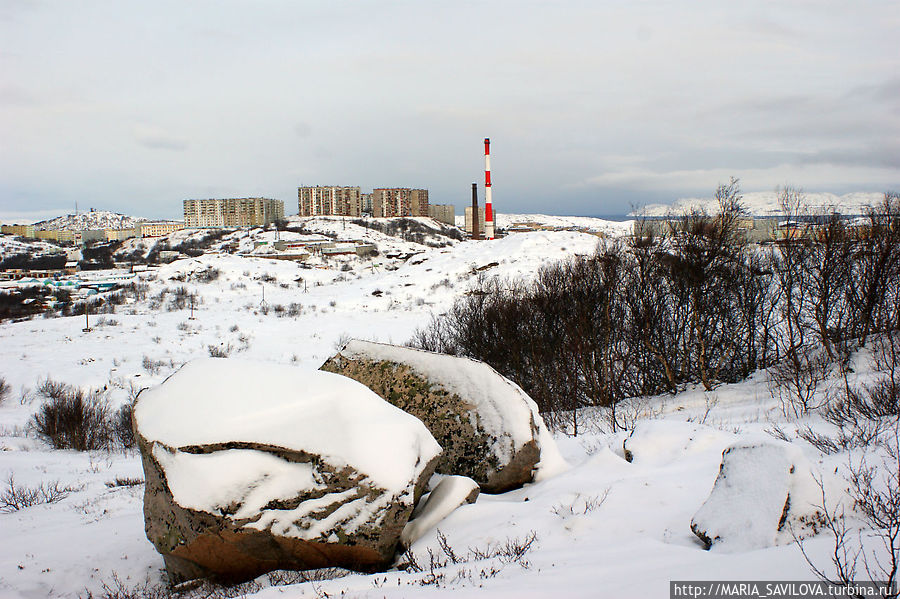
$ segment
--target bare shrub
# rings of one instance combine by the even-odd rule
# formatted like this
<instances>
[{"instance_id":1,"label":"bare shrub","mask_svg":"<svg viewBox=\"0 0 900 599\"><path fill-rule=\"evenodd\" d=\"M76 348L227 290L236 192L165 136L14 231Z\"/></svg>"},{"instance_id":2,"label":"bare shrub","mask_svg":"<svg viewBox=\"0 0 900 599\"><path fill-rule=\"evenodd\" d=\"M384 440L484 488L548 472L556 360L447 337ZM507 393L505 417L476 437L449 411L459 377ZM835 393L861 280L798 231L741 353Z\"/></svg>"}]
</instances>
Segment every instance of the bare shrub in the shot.
<instances>
[{"instance_id":1,"label":"bare shrub","mask_svg":"<svg viewBox=\"0 0 900 599\"><path fill-rule=\"evenodd\" d=\"M130 449L134 447L135 441L132 424L133 403L130 401L119 408L112 416L110 426L112 439L120 446L124 449Z\"/></svg>"},{"instance_id":2,"label":"bare shrub","mask_svg":"<svg viewBox=\"0 0 900 599\"><path fill-rule=\"evenodd\" d=\"M42 483L36 487L28 487L16 484L12 473L10 473L6 481L6 486L0 494L0 513L9 513L41 504L55 503L64 499L71 493L77 491L77 488L62 485L57 481Z\"/></svg>"},{"instance_id":3,"label":"bare shrub","mask_svg":"<svg viewBox=\"0 0 900 599\"><path fill-rule=\"evenodd\" d=\"M212 266L209 266L202 270L191 273L191 279L201 283L209 283L215 281L221 276L221 270Z\"/></svg>"},{"instance_id":4,"label":"bare shrub","mask_svg":"<svg viewBox=\"0 0 900 599\"><path fill-rule=\"evenodd\" d=\"M154 375L159 373L160 371L167 363L163 360L153 360L148 356L144 355L142 359L142 367L150 374Z\"/></svg>"},{"instance_id":5,"label":"bare shrub","mask_svg":"<svg viewBox=\"0 0 900 599\"><path fill-rule=\"evenodd\" d=\"M109 417L109 410L104 393L98 390L85 390L46 379L40 390L48 399L32 417L29 424L39 437L49 443L56 449L71 449L83 451L107 448L111 439Z\"/></svg>"},{"instance_id":6,"label":"bare shrub","mask_svg":"<svg viewBox=\"0 0 900 599\"><path fill-rule=\"evenodd\" d=\"M126 487L137 486L145 483L144 479L137 478L123 477L118 477L112 481L108 481L105 483L108 488Z\"/></svg>"},{"instance_id":7,"label":"bare shrub","mask_svg":"<svg viewBox=\"0 0 900 599\"><path fill-rule=\"evenodd\" d=\"M849 464L849 492L855 512L862 515L868 527L868 531L854 531L842 503L829 503L823 483L819 482L822 500L820 508L825 517L826 529L834 538L831 560L836 575L831 576L813 562L805 550L802 542L795 534L795 539L807 563L818 578L837 587L853 588L856 581L865 579L878 583L881 597L898 598L897 584L900 573L900 495L897 491L900 487L900 430L895 422L891 437L879 446L885 450L878 458L870 451L858 462Z\"/></svg>"},{"instance_id":8,"label":"bare shrub","mask_svg":"<svg viewBox=\"0 0 900 599\"><path fill-rule=\"evenodd\" d=\"M4 377L0 376L0 405L4 402L11 393L12 389L10 385L6 381Z\"/></svg>"},{"instance_id":9,"label":"bare shrub","mask_svg":"<svg viewBox=\"0 0 900 599\"><path fill-rule=\"evenodd\" d=\"M213 345L208 345L208 352L210 357L217 358L227 358L232 351L232 347L230 343L226 345L221 345L217 346Z\"/></svg>"},{"instance_id":10,"label":"bare shrub","mask_svg":"<svg viewBox=\"0 0 900 599\"><path fill-rule=\"evenodd\" d=\"M585 515L597 509L604 504L610 492L610 488L608 486L602 493L594 495L584 495L578 494L573 498L571 502L561 502L553 506L551 510L554 514L564 519L577 515Z\"/></svg>"},{"instance_id":11,"label":"bare shrub","mask_svg":"<svg viewBox=\"0 0 900 599\"><path fill-rule=\"evenodd\" d=\"M437 536L439 548L438 553L429 548L425 556L418 556L408 548L396 568L409 572L423 574L418 583L423 586L443 586L448 580L445 570L449 565L491 560L498 560L500 566L487 566L479 571L479 579L491 578L499 574L506 565L515 564L526 569L532 566L525 557L537 542L537 533L532 530L523 538L509 538L502 542L491 543L484 547L471 547L464 553L453 548L444 533L438 529ZM462 571L459 571L453 580L458 580ZM427 556L427 566L425 561Z\"/></svg>"},{"instance_id":12,"label":"bare shrub","mask_svg":"<svg viewBox=\"0 0 900 599\"><path fill-rule=\"evenodd\" d=\"M783 414L787 417L801 417L823 406L825 402L817 393L827 377L830 369L830 364L827 353L821 349L807 347L790 354L783 360L769 369L767 383L772 394L780 400Z\"/></svg>"}]
</instances>

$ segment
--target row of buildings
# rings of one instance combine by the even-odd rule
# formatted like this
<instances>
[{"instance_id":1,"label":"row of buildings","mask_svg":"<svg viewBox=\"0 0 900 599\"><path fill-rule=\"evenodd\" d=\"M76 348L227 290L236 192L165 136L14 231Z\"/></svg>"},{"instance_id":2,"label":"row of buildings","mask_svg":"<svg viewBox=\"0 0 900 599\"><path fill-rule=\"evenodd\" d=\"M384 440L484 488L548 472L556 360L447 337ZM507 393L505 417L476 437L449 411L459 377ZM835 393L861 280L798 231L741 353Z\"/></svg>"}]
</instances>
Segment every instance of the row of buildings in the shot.
<instances>
[{"instance_id":1,"label":"row of buildings","mask_svg":"<svg viewBox=\"0 0 900 599\"><path fill-rule=\"evenodd\" d=\"M35 229L34 225L0 225L0 233L32 239L78 244L95 241L115 241L135 238L160 237L184 228L183 223L166 221L138 222L132 227L120 229L74 230L43 230Z\"/></svg>"},{"instance_id":2,"label":"row of buildings","mask_svg":"<svg viewBox=\"0 0 900 599\"><path fill-rule=\"evenodd\" d=\"M284 218L284 203L279 200L264 198L232 198L230 199L188 199L183 201L184 223L186 228L249 227L264 226Z\"/></svg>"},{"instance_id":3,"label":"row of buildings","mask_svg":"<svg viewBox=\"0 0 900 599\"><path fill-rule=\"evenodd\" d=\"M298 207L300 216L343 216L358 217L369 215L376 218L387 217L430 217L449 224L455 224L455 208L451 205L434 205L429 203L429 194L427 189L404 188L376 188L370 193L362 193L359 186L304 186L298 188Z\"/></svg>"}]
</instances>

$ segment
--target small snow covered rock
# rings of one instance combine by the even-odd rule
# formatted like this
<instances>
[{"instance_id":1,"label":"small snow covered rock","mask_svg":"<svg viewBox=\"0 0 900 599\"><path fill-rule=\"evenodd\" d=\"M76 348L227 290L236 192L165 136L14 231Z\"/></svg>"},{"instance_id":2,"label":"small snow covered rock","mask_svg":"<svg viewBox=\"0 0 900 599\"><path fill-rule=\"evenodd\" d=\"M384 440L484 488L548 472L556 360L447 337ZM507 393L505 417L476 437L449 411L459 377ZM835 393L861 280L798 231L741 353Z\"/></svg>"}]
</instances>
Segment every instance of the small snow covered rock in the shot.
<instances>
[{"instance_id":1,"label":"small snow covered rock","mask_svg":"<svg viewBox=\"0 0 900 599\"><path fill-rule=\"evenodd\" d=\"M476 481L486 493L500 493L559 472L566 466L532 399L519 387L483 362L398 346L353 340L326 362L320 369L341 374L361 382L392 404L420 419L444 448L436 472L451 475L464 475Z\"/></svg>"},{"instance_id":2,"label":"small snow covered rock","mask_svg":"<svg viewBox=\"0 0 900 599\"><path fill-rule=\"evenodd\" d=\"M440 447L419 420L390 405L359 383L333 374L285 366L226 359L202 359L189 363L159 386L141 394L134 410L134 425L146 475L144 510L146 535L164 557L170 579L175 582L207 576L229 581L247 580L274 569L307 569L334 566L367 571L389 566L404 527L435 466Z\"/></svg>"},{"instance_id":3,"label":"small snow covered rock","mask_svg":"<svg viewBox=\"0 0 900 599\"><path fill-rule=\"evenodd\" d=\"M804 536L807 529L815 530L823 517L816 503L821 501L821 491L808 462L799 449L787 443L772 442L732 446L724 451L719 473L709 497L692 519L691 529L709 549L730 553L755 550L793 542L792 529L798 537Z\"/></svg>"},{"instance_id":4,"label":"small snow covered rock","mask_svg":"<svg viewBox=\"0 0 900 599\"><path fill-rule=\"evenodd\" d=\"M434 527L451 513L464 504L474 504L479 494L479 485L470 478L462 476L447 476L442 478L431 492L420 501L413 513L413 517L406 525L401 536L402 545L408 547L417 540L426 532Z\"/></svg>"}]
</instances>

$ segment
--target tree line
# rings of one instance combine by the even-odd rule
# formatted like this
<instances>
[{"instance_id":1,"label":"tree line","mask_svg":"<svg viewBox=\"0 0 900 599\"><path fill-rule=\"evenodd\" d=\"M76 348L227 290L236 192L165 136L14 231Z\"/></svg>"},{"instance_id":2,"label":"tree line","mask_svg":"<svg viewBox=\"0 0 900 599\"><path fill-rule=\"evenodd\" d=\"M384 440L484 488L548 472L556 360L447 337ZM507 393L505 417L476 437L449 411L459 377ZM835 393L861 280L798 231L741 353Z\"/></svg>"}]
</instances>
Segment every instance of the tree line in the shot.
<instances>
[{"instance_id":1,"label":"tree line","mask_svg":"<svg viewBox=\"0 0 900 599\"><path fill-rule=\"evenodd\" d=\"M778 192L788 233L772 244L751 244L742 230L746 222L737 180L716 189L717 214L694 210L669 220L662 233L640 221L629 240L602 242L594 255L576 257L543 267L531 282L484 279L426 327L417 331L410 346L483 360L524 388L552 421L566 415L577 435L579 407L609 406L616 421L615 406L626 397L680 392L688 384L700 384L709 391L722 382L737 382L757 370L778 364L787 393L802 400L817 372L854 347L865 344L873 335L900 329L900 194L889 193L854 223L834 213L812 216L805 209L802 193L789 187Z\"/></svg>"}]
</instances>

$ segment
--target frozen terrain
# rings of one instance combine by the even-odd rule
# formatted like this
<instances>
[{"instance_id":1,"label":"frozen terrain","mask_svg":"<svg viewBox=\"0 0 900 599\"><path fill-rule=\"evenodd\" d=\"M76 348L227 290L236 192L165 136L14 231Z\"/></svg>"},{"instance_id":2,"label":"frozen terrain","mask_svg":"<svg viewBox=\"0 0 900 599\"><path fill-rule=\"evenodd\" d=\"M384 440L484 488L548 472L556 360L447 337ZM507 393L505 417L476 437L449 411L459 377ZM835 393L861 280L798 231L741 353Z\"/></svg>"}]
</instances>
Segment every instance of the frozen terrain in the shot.
<instances>
[{"instance_id":1,"label":"frozen terrain","mask_svg":"<svg viewBox=\"0 0 900 599\"><path fill-rule=\"evenodd\" d=\"M130 588L163 583L162 559L144 535L140 457L132 452L80 452L52 449L27 429L29 418L42 405L36 389L45 377L79 386L106 389L113 405L123 404L140 389L154 387L190 360L215 353L315 370L350 337L402 344L482 277L528 278L549 261L593 251L599 241L595 235L570 231L521 233L491 242L456 241L445 247L428 247L336 220L306 223L311 232L377 243L379 257L317 259L306 268L292 262L219 253L184 259L137 275L146 292L117 307L115 313L91 316L92 332L83 332L84 316L0 323L0 373L13 390L0 407L0 485L51 486L64 490L58 501L0 513L0 598L74 597L102 591L103 584ZM433 595L527 597L668 597L670 580L750 579L814 580L800 549L793 543L728 552L707 550L691 530L691 520L707 500L718 475L723 451L731 446L772 440L771 431L778 426L816 472L825 473L839 501L848 464L860 457L859 451L825 455L793 435L802 425L828 431L828 425L815 418L787 419L767 388L763 372L742 383L633 401L623 408L640 425L627 432L610 432L602 411L586 414L588 432L575 437L555 435L569 469L522 489L499 495L481 495L475 504L462 506L410 548L420 567L369 575L352 574L335 579L274 587L266 576L243 590L253 597L405 597ZM828 571L833 539L821 533L803 542L807 554ZM249 248L275 232L235 233L233 240ZM193 307L174 301L181 289L194 296ZM453 549L456 564L441 546Z\"/></svg>"}]
</instances>

